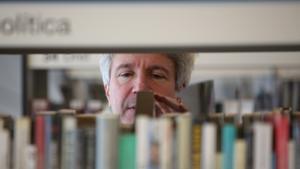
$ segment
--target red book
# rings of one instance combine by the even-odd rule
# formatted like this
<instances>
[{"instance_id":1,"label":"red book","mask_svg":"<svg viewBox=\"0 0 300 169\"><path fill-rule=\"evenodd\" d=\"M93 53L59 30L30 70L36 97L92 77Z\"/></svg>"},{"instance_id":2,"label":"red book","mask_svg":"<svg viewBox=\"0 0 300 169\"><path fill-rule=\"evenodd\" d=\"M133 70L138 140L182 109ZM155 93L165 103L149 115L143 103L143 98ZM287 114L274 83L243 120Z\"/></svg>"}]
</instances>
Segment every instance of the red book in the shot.
<instances>
[{"instance_id":1,"label":"red book","mask_svg":"<svg viewBox=\"0 0 300 169\"><path fill-rule=\"evenodd\" d=\"M37 169L44 169L44 155L45 151L44 146L45 148L44 135L45 137L44 128L44 117L42 115L38 115L36 116L35 125L35 142L37 149Z\"/></svg>"},{"instance_id":2,"label":"red book","mask_svg":"<svg viewBox=\"0 0 300 169\"><path fill-rule=\"evenodd\" d=\"M276 163L276 169L288 169L288 152L289 132L289 119L287 115L283 115L280 113L274 113L272 120L274 127L274 143L275 147Z\"/></svg>"}]
</instances>

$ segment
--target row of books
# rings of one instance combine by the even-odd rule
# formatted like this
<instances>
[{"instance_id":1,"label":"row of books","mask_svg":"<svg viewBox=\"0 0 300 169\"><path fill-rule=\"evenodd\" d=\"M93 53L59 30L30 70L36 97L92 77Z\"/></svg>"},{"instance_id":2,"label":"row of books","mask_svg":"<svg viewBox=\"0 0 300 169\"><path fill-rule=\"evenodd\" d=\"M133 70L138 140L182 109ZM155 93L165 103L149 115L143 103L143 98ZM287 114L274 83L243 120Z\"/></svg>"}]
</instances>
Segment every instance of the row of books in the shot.
<instances>
[{"instance_id":1,"label":"row of books","mask_svg":"<svg viewBox=\"0 0 300 169\"><path fill-rule=\"evenodd\" d=\"M70 109L76 110L76 112L81 114L88 113L96 113L102 111L106 108L106 103L103 102L99 100L82 100L74 99L69 101L67 106L62 105L64 104L58 105L52 103L47 99L40 98L38 99L33 99L30 112L37 112L44 111L48 110L59 109L63 107L66 107Z\"/></svg>"},{"instance_id":2,"label":"row of books","mask_svg":"<svg viewBox=\"0 0 300 169\"><path fill-rule=\"evenodd\" d=\"M245 115L241 124L236 123L235 116L227 116L216 114L208 116L205 120L193 119L189 113L183 114L172 114L159 118L153 118L145 116L138 116L134 128L120 126L118 116L111 114L95 114L75 115L74 111L48 112L39 113L33 117L12 118L6 117L0 117L0 169L7 169L126 169L245 169L300 169L300 113L294 113L280 112L261 114Z\"/></svg>"}]
</instances>

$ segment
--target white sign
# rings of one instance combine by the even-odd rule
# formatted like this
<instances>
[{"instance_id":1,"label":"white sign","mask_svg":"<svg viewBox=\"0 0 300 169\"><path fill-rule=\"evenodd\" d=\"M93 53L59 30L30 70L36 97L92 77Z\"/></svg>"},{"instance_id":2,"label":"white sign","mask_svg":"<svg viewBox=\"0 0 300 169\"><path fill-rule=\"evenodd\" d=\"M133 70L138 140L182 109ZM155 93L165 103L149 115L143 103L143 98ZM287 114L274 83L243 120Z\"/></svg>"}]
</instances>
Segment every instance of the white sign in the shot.
<instances>
[{"instance_id":1,"label":"white sign","mask_svg":"<svg viewBox=\"0 0 300 169\"><path fill-rule=\"evenodd\" d=\"M66 68L77 69L75 68L85 69L98 68L99 66L99 60L102 54L32 54L30 55L29 56L29 67L32 69L68 69Z\"/></svg>"},{"instance_id":2,"label":"white sign","mask_svg":"<svg viewBox=\"0 0 300 169\"><path fill-rule=\"evenodd\" d=\"M273 45L280 44L299 45L300 41L300 1L293 2L249 2L245 3L241 2L190 2L186 3L180 2L145 2L139 3L121 2L85 3L81 2L73 3L7 3L0 3L0 48L12 48L16 47L23 48L78 48L82 49L86 48L91 49L130 47L186 47L209 46L256 45Z\"/></svg>"}]
</instances>

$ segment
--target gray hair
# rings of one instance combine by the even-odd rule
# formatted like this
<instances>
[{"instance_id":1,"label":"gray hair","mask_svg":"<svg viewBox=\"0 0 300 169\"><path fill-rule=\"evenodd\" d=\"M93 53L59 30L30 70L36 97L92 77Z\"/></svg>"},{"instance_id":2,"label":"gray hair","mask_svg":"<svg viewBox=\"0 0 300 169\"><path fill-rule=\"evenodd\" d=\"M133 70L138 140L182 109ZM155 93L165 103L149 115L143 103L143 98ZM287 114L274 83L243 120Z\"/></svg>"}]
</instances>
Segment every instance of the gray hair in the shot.
<instances>
[{"instance_id":1,"label":"gray hair","mask_svg":"<svg viewBox=\"0 0 300 169\"><path fill-rule=\"evenodd\" d=\"M180 87L184 87L189 84L190 79L191 75L194 65L194 55L190 53L162 53L172 60L175 66L175 72L176 86L176 90L179 90ZM108 54L100 57L99 63L100 65L100 71L102 76L103 84L106 85L109 83L110 77L110 71L113 58L113 54Z\"/></svg>"}]
</instances>

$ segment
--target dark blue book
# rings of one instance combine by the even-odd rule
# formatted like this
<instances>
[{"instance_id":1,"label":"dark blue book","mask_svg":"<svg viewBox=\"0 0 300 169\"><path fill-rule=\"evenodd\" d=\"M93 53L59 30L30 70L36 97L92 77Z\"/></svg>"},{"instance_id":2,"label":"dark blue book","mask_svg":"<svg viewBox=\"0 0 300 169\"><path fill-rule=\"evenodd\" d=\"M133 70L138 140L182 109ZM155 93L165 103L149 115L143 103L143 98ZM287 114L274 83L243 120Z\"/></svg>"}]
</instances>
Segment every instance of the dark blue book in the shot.
<instances>
[{"instance_id":1,"label":"dark blue book","mask_svg":"<svg viewBox=\"0 0 300 169\"><path fill-rule=\"evenodd\" d=\"M293 122L293 137L295 145L295 169L300 169L300 159L299 161L300 157L300 119L298 115L298 118L296 117Z\"/></svg>"}]
</instances>

